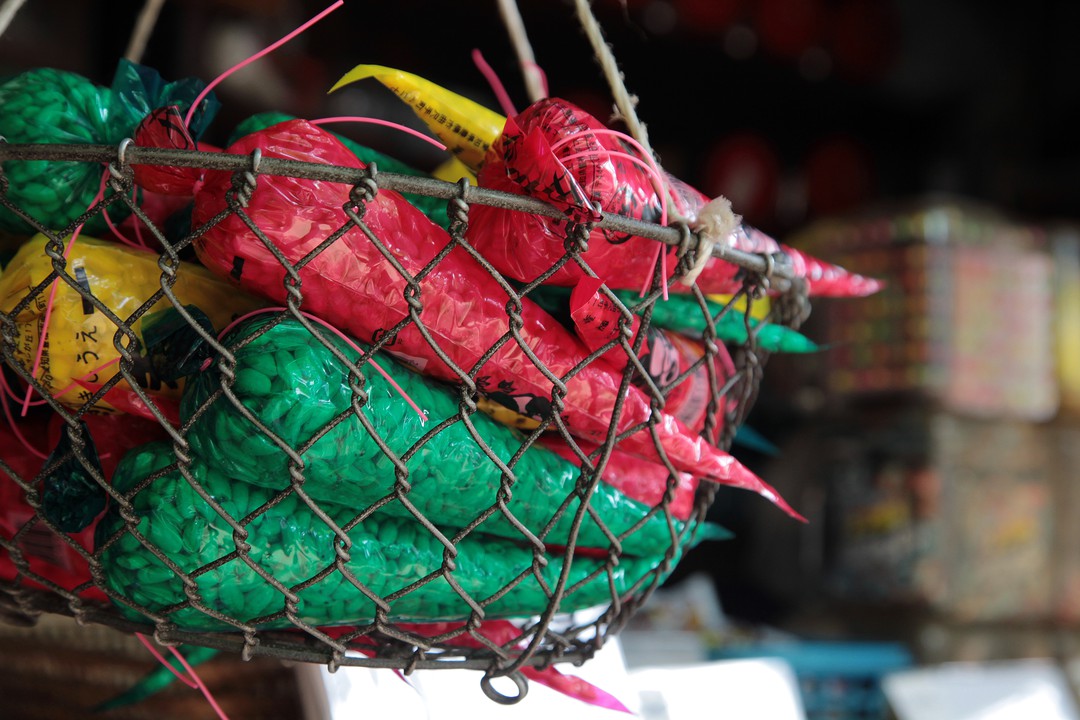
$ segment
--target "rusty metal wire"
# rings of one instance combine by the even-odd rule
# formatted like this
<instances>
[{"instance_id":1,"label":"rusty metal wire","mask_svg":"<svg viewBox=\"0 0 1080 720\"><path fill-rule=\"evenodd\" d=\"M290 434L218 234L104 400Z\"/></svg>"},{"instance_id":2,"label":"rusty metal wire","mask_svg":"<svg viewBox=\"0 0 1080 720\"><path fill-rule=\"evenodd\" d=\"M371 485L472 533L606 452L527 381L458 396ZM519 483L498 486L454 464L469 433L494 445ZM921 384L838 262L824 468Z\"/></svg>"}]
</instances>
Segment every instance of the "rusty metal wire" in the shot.
<instances>
[{"instance_id":1,"label":"rusty metal wire","mask_svg":"<svg viewBox=\"0 0 1080 720\"><path fill-rule=\"evenodd\" d=\"M466 239L471 205L481 204L558 218L559 211L537 200L432 179L271 158L136 147L126 140L118 147L78 145L0 145L0 160L80 161L104 166L111 194L62 231L43 227L3 196L0 203L45 233L53 272L0 316L0 338L8 377L44 401L70 439L70 449L49 460L36 475L26 476L0 458L0 482L14 485L25 514L5 519L0 509L0 561L7 557L12 572L0 576L0 621L29 622L42 613L59 613L126 632L152 633L160 643L203 645L241 653L314 663L400 669L461 668L483 671L481 690L496 702L513 703L528 691L522 669L588 660L607 638L619 632L674 567L687 536L698 531L718 490L711 482L700 486L691 519L681 531L671 511L678 475L657 441L658 451L670 474L666 494L649 514L666 522L672 542L626 592L617 592L611 578L622 557L622 544L635 530L617 535L589 503L611 454L632 432L653 431L649 422L617 432L624 394L632 384L646 393L654 409L662 409L670 393L703 367L709 382L708 414L703 436L725 450L753 404L768 355L759 346L749 310L769 292L772 301L769 321L797 328L809 311L805 291L775 259L716 245L712 254L745 269L744 287L713 318L700 288L691 289L705 318L704 357L678 376L658 385L638 357L645 332L634 335L631 326L636 314L645 328L663 291L659 281L630 308L604 287L603 292L619 310L619 335L562 376L548 369L521 335L523 303L562 265L576 262L588 276L596 276L581 255L592 227L569 227L564 257L529 285L509 282ZM458 414L430 428L414 446L397 455L363 412L371 354L353 362L305 312L300 270L349 231L362 231L404 278L408 316L371 343L372 352L390 347L403 327L415 327L457 378ZM203 228L172 238L133 202L133 164L225 170L234 174L225 209L208 227L230 216L242 219L280 263L286 274L287 307L255 333L227 346L200 325L174 291L190 248ZM237 352L286 318L303 324L313 339L348 369L352 408L329 421L303 444L292 448L235 396ZM59 402L45 376L34 374L19 355L21 314L44 302L54 281L66 284L116 328L117 372L78 404ZM242 517L235 517L199 482L188 437L192 426L218 403L231 405L250 424L251 432L271 439L288 458L288 487ZM160 287L122 318L85 287L65 258L63 238L106 207L125 207L146 226L159 247ZM423 281L451 251L467 252L506 294L507 332L487 347L474 367L457 366L422 323ZM449 427L461 423L503 477L489 508L448 535L412 501L407 462ZM173 306L212 352L222 383L183 425L176 426L166 417L139 364L140 338L133 327L162 299ZM175 461L127 492L118 492L92 461L78 423L115 387L128 387L167 433ZM352 188L344 224L299 262L291 262L245 211L258 177L277 175L346 184ZM321 506L305 488L305 452L339 424L357 419L377 442L393 468L394 485L384 498L345 517ZM138 494L168 472L179 472L197 495L230 527L236 551L194 570L183 568L139 530ZM516 345L552 383L551 412L523 430L520 450L507 461L497 456L474 425L482 394L477 372L505 345ZM420 531L440 546L444 561L438 570L382 598L350 566L351 532L391 503L406 509ZM261 516L287 503L306 506L334 536L335 561L300 584L285 582L252 557L251 527ZM420 272L412 275L365 222L365 204L387 189L446 200L451 242ZM42 510L42 481L60 465L73 461L84 468L125 522L122 530L90 549L62 530ZM515 471L524 453L546 433L559 433L583 462L580 478L547 527L528 527L516 517L515 492L522 484L544 482ZM623 352L628 360L606 441L589 454L580 448L560 415L568 381L609 351ZM531 566L495 595L474 598L456 579L457 546L497 514L520 532L519 544L532 554ZM119 594L107 581L104 564L107 551L125 535L131 535L178 580L184 591L167 607L149 608ZM256 618L231 616L205 600L199 578L236 559L278 592L281 608ZM569 561L551 584L542 576L550 555L545 537L564 515L570 519L572 542L586 520L602 527L610 543L603 561L588 578L571 581ZM376 608L369 621L332 630L303 616L300 593L334 575L370 599ZM424 584L447 582L462 601L461 617L427 631L393 617L393 604ZM490 638L482 629L492 604L525 580L539 581L549 601L529 617L515 619L514 637ZM606 214L597 226L649 238L676 248L680 276L692 266L698 239L684 226L665 227ZM714 361L721 350L714 323L742 302L746 302L746 342L730 348L736 371L729 379L718 375ZM604 606L587 613L566 613L559 605L574 589L595 578L608 582L612 593ZM42 574L42 563L58 548L85 564L85 576L67 585ZM220 622L223 630L210 632L174 620L192 609ZM503 675L513 679L518 695L503 695L490 681Z\"/></svg>"}]
</instances>

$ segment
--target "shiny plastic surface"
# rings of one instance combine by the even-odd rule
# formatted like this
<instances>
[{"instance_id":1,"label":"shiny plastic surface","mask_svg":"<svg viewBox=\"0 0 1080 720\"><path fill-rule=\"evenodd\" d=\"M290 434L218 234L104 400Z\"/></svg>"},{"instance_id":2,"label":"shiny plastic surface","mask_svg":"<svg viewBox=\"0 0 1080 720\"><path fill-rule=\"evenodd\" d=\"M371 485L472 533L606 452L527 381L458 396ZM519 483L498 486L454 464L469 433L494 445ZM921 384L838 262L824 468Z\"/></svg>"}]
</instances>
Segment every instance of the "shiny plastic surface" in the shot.
<instances>
[{"instance_id":1,"label":"shiny plastic surface","mask_svg":"<svg viewBox=\"0 0 1080 720\"><path fill-rule=\"evenodd\" d=\"M304 491L318 502L345 505L356 513L399 491L407 503L394 499L380 508L384 514L411 521L416 509L450 535L495 507L502 485L503 471L477 441L464 421L458 421L426 439L426 434L446 420L459 417L459 395L451 388L411 372L380 352L374 359L402 390L395 389L370 363L362 365L364 398L357 397L364 420L354 415L348 368L294 319L283 320L234 350L237 363L231 394L282 442L302 451ZM194 455L223 475L279 491L290 486L289 457L270 436L259 431L226 396L219 398L204 412L197 412L222 383L222 375L212 368L191 377L180 408L184 422L197 415L187 437ZM580 475L577 465L538 445L525 449L512 468L517 480L509 486L508 512L543 541L561 545L569 540L573 516L582 502L574 492ZM604 482L597 484L588 504L610 532L619 537L624 554L660 556L672 542L667 520L658 506L667 486L667 473L642 476L657 485L629 495ZM508 463L520 449L524 436L480 413L469 420L481 442L503 463ZM579 545L604 549L612 544L600 524L588 512L578 535ZM497 509L477 528L482 532L521 540L523 534ZM265 314L248 321L224 339L231 346L275 321ZM356 364L359 354L338 337L325 331L326 341ZM400 489L396 484L396 463L379 447L382 442L409 472ZM427 415L425 420L405 401L405 394ZM650 506L631 498L642 496L652 499ZM565 512L556 520L557 511L565 505Z\"/></svg>"},{"instance_id":2,"label":"shiny plastic surface","mask_svg":"<svg viewBox=\"0 0 1080 720\"><path fill-rule=\"evenodd\" d=\"M192 78L166 83L155 70L121 59L117 67L111 87L102 87L76 73L50 68L37 68L12 77L0 84L0 134L8 143L43 143L116 144L133 134L137 125L154 108L171 104L190 105L202 88L203 82ZM104 168L92 163L42 161L8 161L4 166L10 200L47 228L61 230L89 209L102 186ZM36 229L4 207L0 208L0 229L30 236ZM218 107L217 101L210 95L194 115L191 131L196 138L212 118ZM122 203L113 203L108 210L111 220L116 224L130 212ZM87 222L87 231L102 234L107 227L103 217L96 215Z\"/></svg>"},{"instance_id":3,"label":"shiny plastic surface","mask_svg":"<svg viewBox=\"0 0 1080 720\"><path fill-rule=\"evenodd\" d=\"M508 293L463 247L447 248L451 237L395 192L381 191L363 207L363 222L380 244L356 227L345 228L348 218L343 208L353 204L348 185L290 177L260 175L243 211L290 263L305 262L296 272L304 297L303 308L365 342L380 337L409 317L413 289L387 256L393 257L417 285L416 312L426 331L459 369L472 374L481 393L527 416L542 417L551 412L552 384L509 333ZM287 298L286 269L239 215L233 214L207 228L195 246L201 261L216 272L283 304ZM773 490L728 454L695 435L676 419L659 411L654 429L674 467L715 481L754 490L793 513ZM621 382L620 372L598 359L568 380L563 417L571 433L600 443L608 433ZM246 136L229 147L229 153L248 154L257 148L266 156L359 168L359 160L329 133L298 119ZM581 342L544 311L526 298L521 305L520 341L557 377L565 376L589 354ZM461 377L436 354L414 321L401 327L387 350L429 376L454 381ZM192 224L199 227L226 209L225 197L233 180L228 173L210 171L196 199ZM652 412L645 394L630 387L617 426L621 432L647 420ZM660 460L651 433L642 429L619 443L622 449L649 459ZM481 355L506 335L509 339L481 366ZM309 257L330 235L345 229L340 238Z\"/></svg>"},{"instance_id":4,"label":"shiny plastic surface","mask_svg":"<svg viewBox=\"0 0 1080 720\"><path fill-rule=\"evenodd\" d=\"M375 618L376 604L363 589L389 601L388 620L461 620L473 611L458 590L484 603L486 618L526 617L543 612L548 604L548 588L555 586L565 558L549 554L545 567L534 569L533 550L508 540L474 533L457 541L452 556L438 538L415 521L373 513L340 536L294 492L286 495L227 478L197 460L188 469L193 480L214 502L213 506L175 469L153 478L175 461L170 445L154 442L126 455L114 479L114 488L130 496L139 536L125 529L118 512L107 512L97 528L97 545L103 549L102 570L113 593L191 629L228 630L231 625L201 611L196 605L263 628L288 626L286 594L276 584L296 594L295 616L314 625L359 624ZM572 611L612 601L612 592L623 594L654 569L652 560L623 559L616 567L602 572L603 561L575 557L569 572L569 586L559 611ZM354 511L324 503L325 513L340 529L356 516ZM188 591L180 577L144 546L144 541L159 550L194 582ZM124 607L126 614L139 619L142 613ZM244 532L237 536L233 523L243 523ZM242 537L244 557L237 555Z\"/></svg>"},{"instance_id":5,"label":"shiny plastic surface","mask_svg":"<svg viewBox=\"0 0 1080 720\"><path fill-rule=\"evenodd\" d=\"M37 379L60 402L70 407L80 407L106 382L118 372L116 361L121 357L113 340L119 329L109 317L64 280L57 280ZM141 337L144 316L128 319L161 288L162 274L156 254L80 235L72 246L67 259L67 271L84 291L88 292ZM264 301L236 289L199 266L180 261L173 290L180 302L204 308L216 327L221 328L239 315L258 307ZM53 260L44 252L48 239L39 234L22 245L0 278L0 310L10 312L53 273ZM17 331L13 353L18 362L27 369L34 368L50 292L46 285L15 318ZM137 360L133 373L144 380L143 387L152 397L178 400L182 381L163 382L155 377L151 363ZM148 315L173 306L164 296L147 311ZM123 409L104 399L95 406L100 410ZM123 377L113 390L118 398L129 385ZM136 396L126 402L141 402Z\"/></svg>"},{"instance_id":6,"label":"shiny plastic surface","mask_svg":"<svg viewBox=\"0 0 1080 720\"><path fill-rule=\"evenodd\" d=\"M567 221L489 207L477 207L470 226L469 239L503 274L529 282L562 256L567 222L585 223L599 219L599 211L656 223L662 220L666 209L668 220L681 216L692 226L711 199L657 167L651 168L640 159L642 154L623 138L613 136L600 121L565 100L553 98L540 100L507 122L502 134L491 148L477 177L481 187L537 197L565 210ZM807 279L810 295L850 296L870 294L880 288L880 282L851 273L785 246L756 229L740 224L721 242L742 251L775 255L778 263L790 263L794 276ZM612 288L637 290L647 285L654 271L651 261L658 247L653 240L598 228L591 233L589 247L581 258ZM744 271L737 265L712 257L696 282L705 293L733 293L741 289ZM576 263L568 263L545 282L571 287L586 274ZM668 261L668 277L674 274L675 260Z\"/></svg>"},{"instance_id":7,"label":"shiny plastic surface","mask_svg":"<svg viewBox=\"0 0 1080 720\"><path fill-rule=\"evenodd\" d=\"M713 393L703 342L650 324L637 353L649 377L665 395L664 410L684 423L692 432L699 433L705 428ZM576 285L570 297L570 313L579 336L590 350L599 350L619 336L619 321L622 317L620 309L600 289L600 280L586 277ZM717 389L721 388L736 374L733 362L724 344L716 344L716 351L711 360ZM628 362L627 352L617 345L603 355L618 369ZM713 409L714 432L718 434L723 429L724 412L735 404L730 399ZM628 328L632 333L628 341L632 347L641 331L640 319L632 314ZM718 437L712 437L713 444L718 444Z\"/></svg>"},{"instance_id":8,"label":"shiny plastic surface","mask_svg":"<svg viewBox=\"0 0 1080 720\"><path fill-rule=\"evenodd\" d=\"M45 462L22 443L6 423L0 422L0 535L13 541L10 548L0 547L0 580L19 583L34 588L46 586L24 574L30 573L69 592L92 580L85 554L93 550L93 524L80 531L68 534L56 533L44 524L36 510L29 503L23 483L38 493L49 475L41 472L47 467ZM100 462L102 475L107 481L112 478L119 461L127 450L140 444L164 438L166 432L155 423L125 416L88 414L84 417ZM47 452L58 445L66 426L60 416L36 412L20 420L20 434L39 452ZM104 600L106 596L97 587L90 587L78 593L82 598Z\"/></svg>"}]
</instances>

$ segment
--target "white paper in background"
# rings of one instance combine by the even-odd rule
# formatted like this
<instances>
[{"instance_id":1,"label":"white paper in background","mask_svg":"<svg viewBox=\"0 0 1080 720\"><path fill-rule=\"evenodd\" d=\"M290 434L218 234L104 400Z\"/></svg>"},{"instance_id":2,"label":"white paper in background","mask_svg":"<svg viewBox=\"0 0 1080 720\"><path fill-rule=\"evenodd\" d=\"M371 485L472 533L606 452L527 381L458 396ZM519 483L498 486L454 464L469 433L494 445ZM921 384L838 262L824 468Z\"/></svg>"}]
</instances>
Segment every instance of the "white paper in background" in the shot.
<instances>
[{"instance_id":1,"label":"white paper in background","mask_svg":"<svg viewBox=\"0 0 1080 720\"><path fill-rule=\"evenodd\" d=\"M480 686L482 672L467 670L417 670L404 679L392 670L343 667L331 674L324 666L313 665L300 668L305 707L310 709L304 720L367 720L386 717L396 720L458 720L464 717L474 720L550 720L554 718L572 718L576 720L631 720L634 716L618 711L600 708L566 696L530 680L526 697L515 705L501 705L488 698ZM640 700L627 672L617 638L609 638L591 660L578 667L568 664L557 665L560 672L582 678L614 696L635 714L640 708ZM508 678L493 681L495 689L513 696L517 688Z\"/></svg>"},{"instance_id":2,"label":"white paper in background","mask_svg":"<svg viewBox=\"0 0 1080 720\"><path fill-rule=\"evenodd\" d=\"M1051 660L1034 659L985 663L950 663L889 674L883 680L883 690L898 720L1080 720L1080 716L1064 671Z\"/></svg>"},{"instance_id":3,"label":"white paper in background","mask_svg":"<svg viewBox=\"0 0 1080 720\"><path fill-rule=\"evenodd\" d=\"M776 658L717 661L692 665L655 667L631 670L630 677L642 698L641 720L699 720L710 717L726 720L805 720L805 714L795 673L786 661Z\"/></svg>"}]
</instances>

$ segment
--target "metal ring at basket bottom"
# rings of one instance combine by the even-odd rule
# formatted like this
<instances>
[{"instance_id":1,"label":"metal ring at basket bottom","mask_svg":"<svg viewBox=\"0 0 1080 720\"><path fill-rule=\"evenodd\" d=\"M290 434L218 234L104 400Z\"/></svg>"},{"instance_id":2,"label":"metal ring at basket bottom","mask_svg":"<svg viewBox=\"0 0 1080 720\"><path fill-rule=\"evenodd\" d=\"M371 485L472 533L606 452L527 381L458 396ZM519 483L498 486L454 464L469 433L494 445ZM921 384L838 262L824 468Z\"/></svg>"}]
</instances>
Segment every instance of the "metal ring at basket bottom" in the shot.
<instances>
[{"instance_id":1,"label":"metal ring at basket bottom","mask_svg":"<svg viewBox=\"0 0 1080 720\"><path fill-rule=\"evenodd\" d=\"M528 682L521 672L514 672L502 675L493 675L489 672L484 675L480 682L483 691L487 697L497 703L504 705L514 705L523 699L528 693ZM492 680L495 677L507 677L511 679L517 687L518 693L513 696L505 695L493 687Z\"/></svg>"}]
</instances>

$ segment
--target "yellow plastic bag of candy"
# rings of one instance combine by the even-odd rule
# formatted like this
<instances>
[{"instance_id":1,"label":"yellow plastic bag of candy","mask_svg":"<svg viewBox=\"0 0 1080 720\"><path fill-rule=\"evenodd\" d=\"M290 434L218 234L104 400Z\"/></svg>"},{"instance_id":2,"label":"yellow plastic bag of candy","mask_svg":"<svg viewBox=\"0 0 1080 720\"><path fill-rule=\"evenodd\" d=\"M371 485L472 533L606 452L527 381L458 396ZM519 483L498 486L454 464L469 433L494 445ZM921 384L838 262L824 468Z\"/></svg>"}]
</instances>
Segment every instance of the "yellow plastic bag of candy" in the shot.
<instances>
[{"instance_id":1,"label":"yellow plastic bag of candy","mask_svg":"<svg viewBox=\"0 0 1080 720\"><path fill-rule=\"evenodd\" d=\"M12 357L61 403L74 408L81 407L119 371L120 354L114 341L120 326L92 300L96 300L133 331L140 340L132 348L137 382L152 398L176 402L182 388L183 378L162 378L160 368L151 363L143 337L144 323L173 304L161 292L163 273L156 254L85 236L70 244L65 270L78 289L62 278L46 283L54 269L52 259L45 251L48 239L39 233L21 247L0 276L0 312L10 315L18 328ZM237 317L265 304L214 276L197 264L180 261L172 291L182 305L196 307L219 330ZM98 411L131 410L122 399L139 402L124 378L93 406ZM157 294L157 301L143 313L138 311Z\"/></svg>"}]
</instances>

